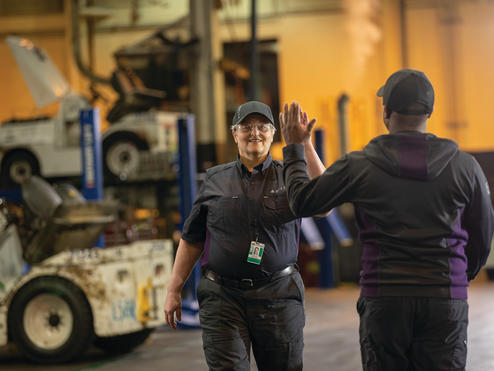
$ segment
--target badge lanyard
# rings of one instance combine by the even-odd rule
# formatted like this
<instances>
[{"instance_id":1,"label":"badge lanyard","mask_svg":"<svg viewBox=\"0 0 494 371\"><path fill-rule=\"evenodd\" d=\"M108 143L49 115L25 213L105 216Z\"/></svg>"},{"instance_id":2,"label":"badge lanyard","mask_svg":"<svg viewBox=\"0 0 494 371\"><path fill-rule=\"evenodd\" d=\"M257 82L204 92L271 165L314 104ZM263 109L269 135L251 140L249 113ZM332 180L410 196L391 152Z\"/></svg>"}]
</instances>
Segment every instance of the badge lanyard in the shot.
<instances>
[{"instance_id":1,"label":"badge lanyard","mask_svg":"<svg viewBox=\"0 0 494 371\"><path fill-rule=\"evenodd\" d=\"M249 263L259 265L261 264L262 258L264 252L265 244L258 241L259 237L258 224L258 220L259 208L257 205L256 210L254 217L254 224L255 240L250 242L249 252L246 261ZM241 178L242 190L245 198L246 196L249 203L247 190L245 187L246 185L244 179ZM246 210L249 211L249 206ZM250 184L250 178L248 182ZM251 178L253 175L251 173Z\"/></svg>"}]
</instances>

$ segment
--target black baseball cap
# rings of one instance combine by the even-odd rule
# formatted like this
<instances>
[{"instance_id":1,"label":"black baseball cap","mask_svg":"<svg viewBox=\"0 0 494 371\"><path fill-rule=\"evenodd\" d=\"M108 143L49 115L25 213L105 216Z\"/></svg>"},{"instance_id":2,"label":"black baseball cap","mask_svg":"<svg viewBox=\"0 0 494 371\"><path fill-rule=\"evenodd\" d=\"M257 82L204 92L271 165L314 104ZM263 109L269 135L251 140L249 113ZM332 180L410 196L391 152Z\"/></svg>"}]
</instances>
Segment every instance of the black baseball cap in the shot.
<instances>
[{"instance_id":1,"label":"black baseball cap","mask_svg":"<svg viewBox=\"0 0 494 371\"><path fill-rule=\"evenodd\" d=\"M249 114L256 113L260 114L264 116L274 125L274 121L273 116L271 110L269 106L261 102L255 101L249 101L239 106L236 111L233 117L232 124L234 126L242 122Z\"/></svg>"},{"instance_id":2,"label":"black baseball cap","mask_svg":"<svg viewBox=\"0 0 494 371\"><path fill-rule=\"evenodd\" d=\"M377 91L377 96L383 97L383 104L392 111L407 115L414 115L429 114L433 112L434 98L434 90L431 83L425 74L421 71L410 69L401 69L390 76L382 87ZM414 110L407 108L414 103L418 103L424 105L426 109Z\"/></svg>"}]
</instances>

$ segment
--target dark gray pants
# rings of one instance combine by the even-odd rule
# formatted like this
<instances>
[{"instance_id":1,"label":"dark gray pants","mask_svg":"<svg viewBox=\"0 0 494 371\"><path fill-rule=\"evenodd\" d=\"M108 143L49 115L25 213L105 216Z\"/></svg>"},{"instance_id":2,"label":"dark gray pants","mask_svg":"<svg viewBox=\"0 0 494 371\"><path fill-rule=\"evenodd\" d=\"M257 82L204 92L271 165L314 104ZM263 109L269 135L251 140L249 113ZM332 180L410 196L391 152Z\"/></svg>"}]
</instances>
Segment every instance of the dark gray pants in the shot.
<instances>
[{"instance_id":1,"label":"dark gray pants","mask_svg":"<svg viewBox=\"0 0 494 371\"><path fill-rule=\"evenodd\" d=\"M466 300L442 298L403 297L360 297L357 304L357 309L360 316L360 343L363 367L364 371L388 371L392 370L415 371L461 371L465 370L467 349L468 304Z\"/></svg>"},{"instance_id":2,"label":"dark gray pants","mask_svg":"<svg viewBox=\"0 0 494 371\"><path fill-rule=\"evenodd\" d=\"M250 348L252 343L253 353L259 370L271 371L284 370L302 370L303 360L303 328L305 324L304 301L304 287L299 272L279 278L258 289L248 290L226 287L202 277L197 288L197 294L200 310L199 310L205 356L210 370L250 370Z\"/></svg>"}]
</instances>

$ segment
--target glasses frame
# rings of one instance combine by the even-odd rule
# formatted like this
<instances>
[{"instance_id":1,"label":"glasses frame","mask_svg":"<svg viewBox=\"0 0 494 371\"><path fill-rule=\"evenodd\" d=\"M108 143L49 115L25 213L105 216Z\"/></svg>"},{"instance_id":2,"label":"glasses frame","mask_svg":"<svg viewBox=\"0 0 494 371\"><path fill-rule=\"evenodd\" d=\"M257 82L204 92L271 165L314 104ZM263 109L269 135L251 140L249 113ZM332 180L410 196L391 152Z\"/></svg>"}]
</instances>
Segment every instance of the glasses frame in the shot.
<instances>
[{"instance_id":1,"label":"glasses frame","mask_svg":"<svg viewBox=\"0 0 494 371\"><path fill-rule=\"evenodd\" d=\"M256 129L261 133L267 133L270 129L274 131L276 131L276 129L272 123L252 124L244 124L240 123L233 126L233 127L235 131L247 134L247 133L251 133L254 128L258 128ZM240 128L246 128L247 127L250 129L246 130ZM263 129L260 128L263 127Z\"/></svg>"}]
</instances>

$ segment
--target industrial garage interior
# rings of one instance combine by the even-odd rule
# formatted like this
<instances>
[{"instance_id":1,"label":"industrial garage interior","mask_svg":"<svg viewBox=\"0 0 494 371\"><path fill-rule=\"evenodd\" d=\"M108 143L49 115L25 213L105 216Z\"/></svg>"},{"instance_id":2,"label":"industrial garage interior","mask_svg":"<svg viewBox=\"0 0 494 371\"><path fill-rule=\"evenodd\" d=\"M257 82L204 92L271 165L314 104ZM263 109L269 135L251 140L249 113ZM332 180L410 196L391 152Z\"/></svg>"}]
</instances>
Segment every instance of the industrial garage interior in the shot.
<instances>
[{"instance_id":1,"label":"industrial garage interior","mask_svg":"<svg viewBox=\"0 0 494 371\"><path fill-rule=\"evenodd\" d=\"M494 0L0 0L0 289L0 370L103 370L206 370L196 292L201 270L197 264L183 290L183 320L174 332L164 320L165 297L184 222L210 167L238 160L231 124L238 106L251 99L271 106L276 130L270 152L273 159L282 161L284 144L278 116L285 103L298 102L311 118L317 119L312 142L326 167L351 151L361 151L370 140L385 133L382 98L375 94L391 73L405 67L424 71L434 86L436 100L427 131L456 142L459 149L472 155L480 164L492 191L494 182L494 132L491 109L494 98ZM362 249L353 206L345 203L323 218L303 218L297 264L305 286L304 370L362 371L357 308ZM490 349L494 336L494 252L469 286L468 371L494 371L494 353ZM258 369L251 350L251 370Z\"/></svg>"}]
</instances>

